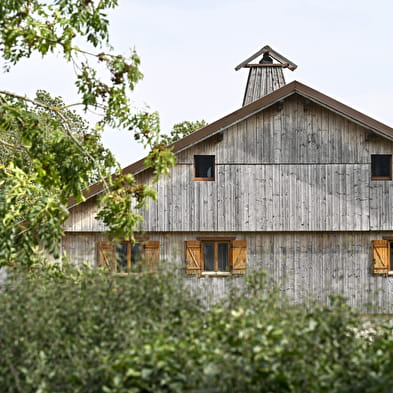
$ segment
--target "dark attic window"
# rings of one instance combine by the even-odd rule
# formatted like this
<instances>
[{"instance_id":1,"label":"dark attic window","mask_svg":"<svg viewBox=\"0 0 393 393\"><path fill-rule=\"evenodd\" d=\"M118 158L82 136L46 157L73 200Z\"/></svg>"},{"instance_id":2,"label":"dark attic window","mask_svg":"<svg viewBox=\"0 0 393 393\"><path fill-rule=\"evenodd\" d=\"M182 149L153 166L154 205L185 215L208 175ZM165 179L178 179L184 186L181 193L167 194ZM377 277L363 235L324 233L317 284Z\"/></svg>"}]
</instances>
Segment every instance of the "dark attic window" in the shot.
<instances>
[{"instance_id":1,"label":"dark attic window","mask_svg":"<svg viewBox=\"0 0 393 393\"><path fill-rule=\"evenodd\" d=\"M371 155L371 180L392 180L392 155L383 155L379 154L377 155Z\"/></svg>"},{"instance_id":2,"label":"dark attic window","mask_svg":"<svg viewBox=\"0 0 393 393\"><path fill-rule=\"evenodd\" d=\"M194 155L194 180L199 181L215 181L215 155Z\"/></svg>"}]
</instances>

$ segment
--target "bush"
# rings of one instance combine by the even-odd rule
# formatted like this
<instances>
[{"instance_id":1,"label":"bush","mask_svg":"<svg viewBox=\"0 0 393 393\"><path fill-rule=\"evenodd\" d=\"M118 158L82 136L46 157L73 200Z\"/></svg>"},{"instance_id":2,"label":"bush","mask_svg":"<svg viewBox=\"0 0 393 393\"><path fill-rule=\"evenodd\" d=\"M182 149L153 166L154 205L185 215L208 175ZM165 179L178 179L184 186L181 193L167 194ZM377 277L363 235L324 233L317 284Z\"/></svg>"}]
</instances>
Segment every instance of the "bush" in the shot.
<instances>
[{"instance_id":1,"label":"bush","mask_svg":"<svg viewBox=\"0 0 393 393\"><path fill-rule=\"evenodd\" d=\"M266 277L263 273L250 276L243 292L232 293L226 301L206 309L189 292L175 275L170 273L131 275L127 277L119 277L96 271L79 271L71 267L67 274L56 275L44 273L36 274L18 272L3 285L0 295L0 386L4 392L42 393L73 392L105 393L154 392L391 392L393 368L391 330L382 326L372 332L367 332L360 317L339 298L333 298L329 307L314 303L307 305L293 305L283 298L274 286L266 285Z\"/></svg>"}]
</instances>

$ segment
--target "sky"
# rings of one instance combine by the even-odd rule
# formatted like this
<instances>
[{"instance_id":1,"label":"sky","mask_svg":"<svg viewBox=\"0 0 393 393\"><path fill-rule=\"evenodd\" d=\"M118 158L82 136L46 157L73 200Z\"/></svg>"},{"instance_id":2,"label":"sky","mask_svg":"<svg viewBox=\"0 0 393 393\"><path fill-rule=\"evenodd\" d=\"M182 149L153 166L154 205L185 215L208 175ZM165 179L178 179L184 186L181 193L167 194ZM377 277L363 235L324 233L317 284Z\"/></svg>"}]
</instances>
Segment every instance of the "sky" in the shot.
<instances>
[{"instance_id":1,"label":"sky","mask_svg":"<svg viewBox=\"0 0 393 393\"><path fill-rule=\"evenodd\" d=\"M160 114L162 131L169 132L174 124L186 120L205 120L210 123L241 107L248 70L233 70L237 65L267 44L299 66L295 71L284 70L286 82L297 80L378 120L393 127L393 25L391 21L393 13L393 2L389 0L287 0L274 1L254 0L119 0L119 7L109 12L111 41L116 53L129 54L131 49L135 49L140 57L144 79L137 86L131 98L136 107L147 106ZM67 103L76 101L72 66L65 64L61 57L52 56L44 59L37 57L22 61L8 73L0 73L0 88L32 97L37 89L45 89L55 96L62 96ZM113 130L105 133L104 144L112 150L123 166L128 165L145 155L142 147L134 141L130 133Z\"/></svg>"}]
</instances>

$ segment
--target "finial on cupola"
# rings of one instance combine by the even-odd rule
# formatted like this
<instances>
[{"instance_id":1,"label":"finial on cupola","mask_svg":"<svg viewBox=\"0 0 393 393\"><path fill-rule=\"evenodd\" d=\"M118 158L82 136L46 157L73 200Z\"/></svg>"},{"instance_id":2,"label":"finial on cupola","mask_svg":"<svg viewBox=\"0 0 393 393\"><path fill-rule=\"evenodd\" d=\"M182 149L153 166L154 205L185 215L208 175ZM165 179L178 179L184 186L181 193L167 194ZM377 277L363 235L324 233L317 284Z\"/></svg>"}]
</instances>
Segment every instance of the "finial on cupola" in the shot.
<instances>
[{"instance_id":1,"label":"finial on cupola","mask_svg":"<svg viewBox=\"0 0 393 393\"><path fill-rule=\"evenodd\" d=\"M243 103L244 106L280 88L285 85L285 81L283 72L283 68L288 68L293 72L298 66L272 49L270 46L266 45L253 55L244 61L235 68L236 71L242 68L250 68ZM263 56L259 63L253 64L250 62L262 54ZM279 63L273 63L273 59L277 61Z\"/></svg>"}]
</instances>

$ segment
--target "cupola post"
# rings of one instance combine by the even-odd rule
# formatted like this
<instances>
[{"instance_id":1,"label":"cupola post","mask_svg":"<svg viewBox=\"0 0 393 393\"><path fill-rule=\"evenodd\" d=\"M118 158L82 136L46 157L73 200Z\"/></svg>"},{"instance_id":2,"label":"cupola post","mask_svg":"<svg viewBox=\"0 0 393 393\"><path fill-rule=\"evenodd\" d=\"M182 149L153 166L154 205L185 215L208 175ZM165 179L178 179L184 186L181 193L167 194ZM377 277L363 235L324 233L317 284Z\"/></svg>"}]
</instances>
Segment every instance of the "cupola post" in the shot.
<instances>
[{"instance_id":1,"label":"cupola post","mask_svg":"<svg viewBox=\"0 0 393 393\"><path fill-rule=\"evenodd\" d=\"M238 70L241 68L250 68L243 101L243 106L247 105L256 100L284 86L285 82L283 68L288 68L293 72L298 66L272 49L270 46L267 45L237 66L234 70ZM256 58L261 55L263 55L259 63L250 63ZM273 59L277 61L277 63L273 63Z\"/></svg>"}]
</instances>

